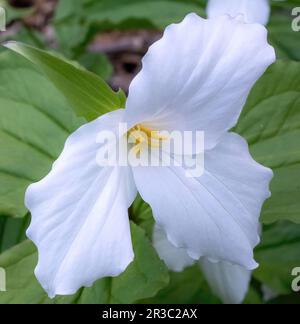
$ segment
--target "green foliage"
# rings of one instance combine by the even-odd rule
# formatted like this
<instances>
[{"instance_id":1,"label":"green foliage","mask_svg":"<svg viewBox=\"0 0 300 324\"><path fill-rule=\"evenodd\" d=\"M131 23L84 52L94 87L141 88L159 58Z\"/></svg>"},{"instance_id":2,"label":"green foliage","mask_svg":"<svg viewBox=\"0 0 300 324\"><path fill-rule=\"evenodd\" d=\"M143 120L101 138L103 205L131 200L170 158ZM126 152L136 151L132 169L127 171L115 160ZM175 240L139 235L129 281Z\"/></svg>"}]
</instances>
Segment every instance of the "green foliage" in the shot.
<instances>
[{"instance_id":1,"label":"green foliage","mask_svg":"<svg viewBox=\"0 0 300 324\"><path fill-rule=\"evenodd\" d=\"M29 215L28 213L25 217L21 218L14 218L7 216L0 216L0 253L1 253L19 243L24 240L25 240L25 231L29 224Z\"/></svg>"},{"instance_id":2,"label":"green foliage","mask_svg":"<svg viewBox=\"0 0 300 324\"><path fill-rule=\"evenodd\" d=\"M77 66L68 61L64 60L60 57L21 43L9 42L4 45L10 49L22 55L30 61L37 65L64 95L77 115L84 117L88 122L107 112L123 107L122 96L121 92L115 93L101 78L77 65Z\"/></svg>"},{"instance_id":3,"label":"green foliage","mask_svg":"<svg viewBox=\"0 0 300 324\"><path fill-rule=\"evenodd\" d=\"M111 77L113 73L113 68L106 56L102 54L98 53L85 53L79 57L79 63L83 66L88 70L98 75L105 80L109 80Z\"/></svg>"},{"instance_id":4,"label":"green foliage","mask_svg":"<svg viewBox=\"0 0 300 324\"><path fill-rule=\"evenodd\" d=\"M62 149L67 136L79 126L81 122L77 119L70 109L64 98L48 80L29 63L15 54L6 52L0 55L0 163L0 215L8 215L16 217L23 217L27 212L23 203L25 190L28 185L41 179L49 170L53 162L58 156Z\"/></svg>"},{"instance_id":5,"label":"green foliage","mask_svg":"<svg viewBox=\"0 0 300 324\"><path fill-rule=\"evenodd\" d=\"M198 265L189 268L179 273L170 273L170 284L164 289L159 292L155 298L140 301L141 303L170 304L215 304L220 303L218 299L211 293L207 284L202 274Z\"/></svg>"},{"instance_id":6,"label":"green foliage","mask_svg":"<svg viewBox=\"0 0 300 324\"><path fill-rule=\"evenodd\" d=\"M299 267L300 261L300 226L289 222L278 222L278 223L267 226L263 234L262 242L256 250L255 255L260 266L254 273L255 278L272 289L275 293L282 294L292 294L291 283L294 278L291 274L293 268Z\"/></svg>"},{"instance_id":7,"label":"green foliage","mask_svg":"<svg viewBox=\"0 0 300 324\"><path fill-rule=\"evenodd\" d=\"M140 226L146 231L146 233L151 240L152 237L152 231L154 223L154 219L153 219L151 207L145 202L144 202L140 196L139 194L130 208L129 211L131 219Z\"/></svg>"},{"instance_id":8,"label":"green foliage","mask_svg":"<svg viewBox=\"0 0 300 324\"><path fill-rule=\"evenodd\" d=\"M263 209L261 220L266 223L284 219L300 223L300 185L298 180L300 177L300 151L299 147L300 127L300 112L299 108L300 104L300 63L292 62L281 62L279 61L271 67L257 83L251 92L241 117L235 130L247 139L253 156L260 163L273 169L274 173L274 178L271 185L272 196L266 203Z\"/></svg>"},{"instance_id":9,"label":"green foliage","mask_svg":"<svg viewBox=\"0 0 300 324\"><path fill-rule=\"evenodd\" d=\"M279 13L272 15L270 22L268 26L269 33L269 37L270 41L276 50L276 54L278 58L286 59L290 59L300 61L300 49L299 32L293 31L291 26L293 18L290 12L286 12L286 14L281 14Z\"/></svg>"}]
</instances>

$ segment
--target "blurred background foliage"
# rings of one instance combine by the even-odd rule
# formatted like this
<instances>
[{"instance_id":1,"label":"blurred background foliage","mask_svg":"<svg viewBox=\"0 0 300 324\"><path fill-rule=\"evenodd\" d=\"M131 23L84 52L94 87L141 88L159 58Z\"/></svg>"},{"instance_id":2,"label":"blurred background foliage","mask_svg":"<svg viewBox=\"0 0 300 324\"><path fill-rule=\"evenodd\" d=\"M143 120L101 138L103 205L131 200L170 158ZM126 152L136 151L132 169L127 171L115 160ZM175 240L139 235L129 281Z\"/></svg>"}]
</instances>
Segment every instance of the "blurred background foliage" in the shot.
<instances>
[{"instance_id":1,"label":"blurred background foliage","mask_svg":"<svg viewBox=\"0 0 300 324\"><path fill-rule=\"evenodd\" d=\"M7 9L8 21L10 25L7 32L1 34L1 40L12 39L24 42L40 48L56 51L68 58L79 62L88 69L98 74L111 83L114 88L121 87L126 90L133 77L139 70L141 58L153 42L160 38L164 27L171 23L178 22L189 12L195 12L205 18L206 0L68 0L1 0L0 4ZM277 57L300 60L300 48L299 37L291 28L291 8L299 4L299 0L290 0L286 1L272 1L272 15L268 26L270 42L277 48Z\"/></svg>"},{"instance_id":2,"label":"blurred background foliage","mask_svg":"<svg viewBox=\"0 0 300 324\"><path fill-rule=\"evenodd\" d=\"M136 259L126 272L116 279L102 279L91 288L83 288L74 296L48 299L35 279L33 272L37 257L35 249L26 239L25 234L30 218L23 204L24 191L28 184L39 179L47 173L53 161L57 157L68 134L85 121L75 116L62 95L36 68L16 55L1 50L0 61L0 122L10 126L4 130L0 129L0 265L9 270L8 284L11 290L4 294L0 294L0 303L206 303L219 303L218 299L212 294L198 266L193 266L180 273L169 273L163 263L158 258L150 244L153 220L150 208L139 197L130 210ZM116 90L122 88L126 93L132 79L141 68L141 59L151 44L161 37L163 28L172 22L179 22L188 12L195 12L205 18L206 0L0 0L0 5L7 10L8 30L0 34L0 41L17 40L55 53L59 56L78 63L103 78ZM265 204L262 216L263 228L262 242L254 252L261 267L255 271L245 303L300 303L300 295L291 291L291 269L300 265L300 167L299 144L288 140L291 130L296 133L300 128L299 106L300 102L300 63L277 64L270 73L274 82L271 86L267 75L261 80L251 94L236 130L248 139L252 153L257 160L275 169L275 178L272 188L273 197ZM291 27L293 6L300 6L300 0L272 1L272 14L268 26L270 42L274 45L278 59L300 61L300 32L294 32ZM270 135L274 127L269 121L269 107L274 107L274 99L277 105L284 107L280 134L281 144ZM285 148L286 154L292 156L297 150L297 156L291 165L286 166L282 157L272 158L270 150L277 146ZM289 88L296 96L291 104L283 94L287 92ZM257 110L257 98L264 98L265 109ZM270 87L276 95L267 97ZM257 138L257 119L261 130ZM245 114L252 109L252 114Z\"/></svg>"}]
</instances>

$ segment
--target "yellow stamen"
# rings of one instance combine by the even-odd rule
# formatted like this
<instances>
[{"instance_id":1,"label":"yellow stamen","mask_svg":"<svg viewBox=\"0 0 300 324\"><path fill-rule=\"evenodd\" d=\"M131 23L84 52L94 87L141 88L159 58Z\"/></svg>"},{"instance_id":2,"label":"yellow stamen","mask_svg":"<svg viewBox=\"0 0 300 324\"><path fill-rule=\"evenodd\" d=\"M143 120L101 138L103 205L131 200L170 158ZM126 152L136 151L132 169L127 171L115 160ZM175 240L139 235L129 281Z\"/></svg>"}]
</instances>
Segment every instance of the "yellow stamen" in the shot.
<instances>
[{"instance_id":1,"label":"yellow stamen","mask_svg":"<svg viewBox=\"0 0 300 324\"><path fill-rule=\"evenodd\" d=\"M158 130L154 130L140 124L138 124L128 131L128 137L132 136L134 140L134 153L137 154L141 151L141 148L142 144L146 144L154 148L159 148L160 146L160 141L167 140L169 136L163 135L162 136Z\"/></svg>"}]
</instances>

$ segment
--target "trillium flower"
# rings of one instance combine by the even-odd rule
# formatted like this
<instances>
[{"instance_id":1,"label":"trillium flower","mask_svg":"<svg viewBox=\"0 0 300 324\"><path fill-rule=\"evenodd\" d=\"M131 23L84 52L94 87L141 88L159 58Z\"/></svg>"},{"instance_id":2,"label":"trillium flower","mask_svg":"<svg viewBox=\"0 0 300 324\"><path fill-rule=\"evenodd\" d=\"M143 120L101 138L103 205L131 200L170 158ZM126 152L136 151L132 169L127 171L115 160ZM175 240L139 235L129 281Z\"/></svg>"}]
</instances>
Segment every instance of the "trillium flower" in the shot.
<instances>
[{"instance_id":1,"label":"trillium flower","mask_svg":"<svg viewBox=\"0 0 300 324\"><path fill-rule=\"evenodd\" d=\"M220 15L228 14L233 17L235 17L239 15L243 15L246 22L251 23L259 23L265 25L268 23L270 14L270 7L269 0L209 0L207 7L207 14L209 18L216 17Z\"/></svg>"},{"instance_id":2,"label":"trillium flower","mask_svg":"<svg viewBox=\"0 0 300 324\"><path fill-rule=\"evenodd\" d=\"M257 265L253 258L253 247L259 243L258 220L262 204L270 194L268 187L272 176L272 171L256 163L250 155L246 141L238 135L228 131L236 124L252 86L275 59L274 49L267 43L267 31L263 26L247 24L227 16L221 16L214 19L203 19L194 14L189 14L181 23L170 25L161 40L152 45L143 60L143 68L131 84L125 110L121 109L104 115L80 128L68 138L63 151L47 176L39 182L31 185L26 192L25 202L33 217L27 235L38 247L39 259L35 274L50 297L74 293L82 286L91 286L95 280L108 276L116 276L123 272L134 257L129 226L128 209L138 192L151 207L157 224L163 229L171 243L178 248L183 248L190 257L197 260L204 256L211 261L225 261L253 270ZM99 146L97 139L99 132L107 130L117 133L118 125L124 122L128 123L128 132L144 130L150 141L154 130L205 131L204 173L198 177L187 177L184 166L99 166L96 157ZM137 137L136 147L142 141Z\"/></svg>"}]
</instances>

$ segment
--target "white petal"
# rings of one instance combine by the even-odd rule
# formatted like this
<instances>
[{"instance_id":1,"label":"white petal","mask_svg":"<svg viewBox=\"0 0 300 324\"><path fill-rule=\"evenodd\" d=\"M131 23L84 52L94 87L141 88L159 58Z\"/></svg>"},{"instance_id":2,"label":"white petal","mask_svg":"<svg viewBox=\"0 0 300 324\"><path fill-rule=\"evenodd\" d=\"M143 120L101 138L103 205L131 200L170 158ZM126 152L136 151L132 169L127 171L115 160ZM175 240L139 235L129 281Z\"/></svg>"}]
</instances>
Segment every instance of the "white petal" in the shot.
<instances>
[{"instance_id":1,"label":"white petal","mask_svg":"<svg viewBox=\"0 0 300 324\"><path fill-rule=\"evenodd\" d=\"M242 302L248 290L251 277L251 271L237 265L233 265L224 261L216 263L212 262L205 258L202 258L199 262L205 277L214 293L225 303L232 304L238 304ZM177 248L169 242L164 231L156 223L153 233L153 244L161 259L165 262L169 269L176 272L180 272L185 268L193 264L195 261L189 257L185 250L181 248Z\"/></svg>"},{"instance_id":2,"label":"white petal","mask_svg":"<svg viewBox=\"0 0 300 324\"><path fill-rule=\"evenodd\" d=\"M251 23L259 23L265 25L267 24L269 19L270 13L270 6L268 0L209 0L207 7L207 14L209 18L211 18L226 14L228 14L233 17L242 14L244 17L246 22Z\"/></svg>"},{"instance_id":3,"label":"white petal","mask_svg":"<svg viewBox=\"0 0 300 324\"><path fill-rule=\"evenodd\" d=\"M136 167L132 169L138 190L143 198L152 208L155 219L167 234L169 241L177 247L185 248L190 256L196 260L205 255L211 260L226 261L243 266L248 269L256 268L257 264L253 259L253 248L259 243L259 224L258 220L263 202L270 194L268 188L272 175L272 171L256 163L250 156L246 142L238 135L228 133L218 145L211 151L205 151L205 172L200 178L187 178L184 168L175 166L165 167Z\"/></svg>"},{"instance_id":4,"label":"white petal","mask_svg":"<svg viewBox=\"0 0 300 324\"><path fill-rule=\"evenodd\" d=\"M127 120L132 124L143 123L154 128L170 131L175 130L205 131L205 145L207 149L214 147L222 135L235 125L251 88L265 70L275 59L275 51L267 42L267 30L261 25L245 24L236 19L225 16L207 20L199 17L195 14L190 14L179 24L175 24L168 26L162 39L152 45L143 60L143 68L131 84L126 107Z\"/></svg>"},{"instance_id":5,"label":"white petal","mask_svg":"<svg viewBox=\"0 0 300 324\"><path fill-rule=\"evenodd\" d=\"M47 176L39 182L30 186L26 193L26 205L32 214L32 221L27 233L28 237L37 245L39 253L39 260L35 273L43 288L48 292L49 296L73 294L82 286L91 286L94 281L104 276L115 276L121 273L133 259L133 255L128 216L128 208L136 194L136 190L130 169L118 167L100 167L96 162L96 155L100 145L96 143L97 134L103 130L115 130L124 115L124 111L120 110L105 115L79 129L68 138L62 153Z\"/></svg>"},{"instance_id":6,"label":"white petal","mask_svg":"<svg viewBox=\"0 0 300 324\"><path fill-rule=\"evenodd\" d=\"M248 290L252 272L238 265L233 265L224 261L216 263L212 262L205 258L202 258L199 262L202 268L204 275L212 290L224 303L233 304L238 304L242 302ZM170 270L177 272L181 271L188 266L192 265L195 261L189 257L185 250L181 248L177 248L169 242L164 231L156 223L153 233L153 244L160 257L166 264Z\"/></svg>"},{"instance_id":7,"label":"white petal","mask_svg":"<svg viewBox=\"0 0 300 324\"><path fill-rule=\"evenodd\" d=\"M213 263L206 259L202 259L200 263L204 274L211 288L215 295L219 297L223 303L228 304L240 304L244 299L246 295L248 290L251 277L251 271L237 265L233 265L227 262Z\"/></svg>"},{"instance_id":8,"label":"white petal","mask_svg":"<svg viewBox=\"0 0 300 324\"><path fill-rule=\"evenodd\" d=\"M191 259L185 250L180 248L177 248L169 242L165 233L162 228L161 228L156 224L154 228L153 235L153 244L159 256L165 263L170 270L177 272L181 271L188 266L192 265L195 261Z\"/></svg>"}]
</instances>

